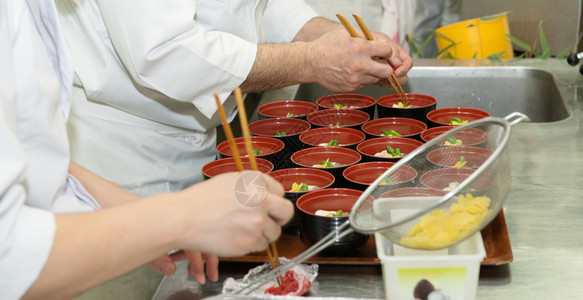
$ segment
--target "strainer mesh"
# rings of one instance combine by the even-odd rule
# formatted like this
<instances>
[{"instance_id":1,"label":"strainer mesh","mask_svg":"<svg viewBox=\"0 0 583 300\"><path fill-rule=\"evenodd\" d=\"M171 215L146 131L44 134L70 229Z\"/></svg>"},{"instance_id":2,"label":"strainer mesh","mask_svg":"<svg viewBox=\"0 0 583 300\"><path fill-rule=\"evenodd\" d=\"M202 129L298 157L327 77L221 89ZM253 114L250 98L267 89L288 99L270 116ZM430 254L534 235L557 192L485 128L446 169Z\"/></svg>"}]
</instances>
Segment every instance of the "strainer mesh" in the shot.
<instances>
[{"instance_id":1,"label":"strainer mesh","mask_svg":"<svg viewBox=\"0 0 583 300\"><path fill-rule=\"evenodd\" d=\"M379 231L396 244L414 248L444 248L463 240L484 227L494 218L501 208L510 186L511 177L509 159L505 150L510 131L510 124L505 119L490 117L453 128L428 142L402 158L375 181L369 187L359 199L351 211L350 220L351 226L357 231L370 233ZM446 220L445 226L430 225L439 230L433 232L429 230L424 233L430 237L429 243L413 244L405 242L411 229L420 222L422 215L425 223L435 219ZM473 198L472 202L468 202L463 205L454 203L466 199L470 194ZM446 141L450 144L462 143L460 145L446 145ZM460 205L465 208L460 212ZM478 204L486 206L480 208Z\"/></svg>"}]
</instances>

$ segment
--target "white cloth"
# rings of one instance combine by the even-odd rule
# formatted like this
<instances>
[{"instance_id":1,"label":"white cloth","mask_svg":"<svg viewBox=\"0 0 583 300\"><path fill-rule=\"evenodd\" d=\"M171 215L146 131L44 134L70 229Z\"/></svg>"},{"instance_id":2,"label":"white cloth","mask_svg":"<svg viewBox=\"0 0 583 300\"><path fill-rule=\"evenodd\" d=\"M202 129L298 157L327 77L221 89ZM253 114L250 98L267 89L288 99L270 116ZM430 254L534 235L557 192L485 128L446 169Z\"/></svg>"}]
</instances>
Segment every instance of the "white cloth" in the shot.
<instances>
[{"instance_id":1,"label":"white cloth","mask_svg":"<svg viewBox=\"0 0 583 300\"><path fill-rule=\"evenodd\" d=\"M380 30L390 36L408 52L409 48L406 39L407 34L413 35L414 29L414 18L416 5L416 1L412 0L381 0L383 11L382 21Z\"/></svg>"},{"instance_id":2,"label":"white cloth","mask_svg":"<svg viewBox=\"0 0 583 300\"><path fill-rule=\"evenodd\" d=\"M338 21L336 15L338 13L343 15L349 19L353 26L357 26L355 21L353 21L352 14L356 14L363 18L370 30L384 33L391 37L408 51L407 44L405 38L407 33L412 34L414 22L413 18L415 12L416 0L306 0L306 2L315 9L318 13L327 18L334 21Z\"/></svg>"},{"instance_id":3,"label":"white cloth","mask_svg":"<svg viewBox=\"0 0 583 300\"><path fill-rule=\"evenodd\" d=\"M69 153L65 123L69 110L73 72L72 63L59 32L56 10L52 0L0 0L0 9L0 299L19 299L37 278L51 250L55 231L55 221L53 212L67 212L88 211L99 207L76 180L68 175ZM75 194L83 195L84 201L77 200Z\"/></svg>"},{"instance_id":4,"label":"white cloth","mask_svg":"<svg viewBox=\"0 0 583 300\"><path fill-rule=\"evenodd\" d=\"M245 80L254 62L258 43L273 43L290 42L305 23L318 15L301 0L171 0L57 0L57 6L76 65L77 85L73 98L72 113L69 126L73 160L106 178L119 183L127 190L143 195L181 189L202 179L201 166L215 158L215 127L220 124L213 93L218 93L228 112L233 112L236 106L232 100L227 100L228 95Z\"/></svg>"}]
</instances>

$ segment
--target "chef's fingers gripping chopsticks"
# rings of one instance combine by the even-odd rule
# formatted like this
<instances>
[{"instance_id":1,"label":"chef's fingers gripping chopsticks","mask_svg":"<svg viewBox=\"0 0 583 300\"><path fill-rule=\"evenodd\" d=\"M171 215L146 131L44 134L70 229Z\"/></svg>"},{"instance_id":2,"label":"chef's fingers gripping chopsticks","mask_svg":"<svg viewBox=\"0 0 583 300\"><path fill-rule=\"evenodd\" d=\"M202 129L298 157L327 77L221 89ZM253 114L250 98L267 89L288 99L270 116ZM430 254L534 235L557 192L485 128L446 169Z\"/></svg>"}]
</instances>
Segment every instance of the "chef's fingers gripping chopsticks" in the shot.
<instances>
[{"instance_id":1,"label":"chef's fingers gripping chopsticks","mask_svg":"<svg viewBox=\"0 0 583 300\"><path fill-rule=\"evenodd\" d=\"M394 73L387 79L392 88L398 95L405 106L409 106L409 101L405 93L397 79ZM367 39L368 40L374 40L373 36L364 22L362 18L357 15L353 14L353 16L359 26ZM337 14L337 17L345 28L349 33L353 37L359 38L359 36L352 26L344 16Z\"/></svg>"},{"instance_id":2,"label":"chef's fingers gripping chopsticks","mask_svg":"<svg viewBox=\"0 0 583 300\"><path fill-rule=\"evenodd\" d=\"M242 94L240 88L235 89L235 96L239 112L239 116L247 153L251 165L251 169L257 171L258 169L250 137L247 118L243 102ZM226 114L217 93L214 94L221 120L227 139L235 160L238 172L244 170L238 149L235 142L230 125L227 120ZM275 242L271 242L266 250L272 270L279 267L279 259L277 249ZM276 279L280 289L282 286L282 280L280 275Z\"/></svg>"}]
</instances>

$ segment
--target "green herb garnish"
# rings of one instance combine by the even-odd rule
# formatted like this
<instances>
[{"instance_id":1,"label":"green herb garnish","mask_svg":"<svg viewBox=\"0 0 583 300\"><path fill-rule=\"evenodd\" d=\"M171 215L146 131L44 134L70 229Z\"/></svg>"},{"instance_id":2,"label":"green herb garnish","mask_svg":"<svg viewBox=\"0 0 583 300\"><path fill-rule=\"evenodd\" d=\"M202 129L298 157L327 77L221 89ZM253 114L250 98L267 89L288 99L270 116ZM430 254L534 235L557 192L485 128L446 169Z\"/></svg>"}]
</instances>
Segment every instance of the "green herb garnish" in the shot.
<instances>
[{"instance_id":1,"label":"green herb garnish","mask_svg":"<svg viewBox=\"0 0 583 300\"><path fill-rule=\"evenodd\" d=\"M286 134L287 133L282 131L282 132L275 131L274 134L276 136L285 136Z\"/></svg>"},{"instance_id":2,"label":"green herb garnish","mask_svg":"<svg viewBox=\"0 0 583 300\"><path fill-rule=\"evenodd\" d=\"M304 183L301 183L301 184L298 190L301 191L308 191L308 184Z\"/></svg>"},{"instance_id":3,"label":"green herb garnish","mask_svg":"<svg viewBox=\"0 0 583 300\"><path fill-rule=\"evenodd\" d=\"M459 125L466 123L468 121L465 121L457 117L452 117L450 123L451 124L457 123Z\"/></svg>"},{"instance_id":4,"label":"green herb garnish","mask_svg":"<svg viewBox=\"0 0 583 300\"><path fill-rule=\"evenodd\" d=\"M334 167L334 165L329 161L329 157L326 161L321 161L319 165L319 166L326 167Z\"/></svg>"},{"instance_id":5,"label":"green herb garnish","mask_svg":"<svg viewBox=\"0 0 583 300\"><path fill-rule=\"evenodd\" d=\"M333 108L338 109L345 109L346 107L345 105L337 103L338 104L333 104Z\"/></svg>"},{"instance_id":6,"label":"green herb garnish","mask_svg":"<svg viewBox=\"0 0 583 300\"><path fill-rule=\"evenodd\" d=\"M384 130L381 130L382 135L387 136L400 136L402 135L397 132L391 129L392 130L387 130L389 131L382 129Z\"/></svg>"},{"instance_id":7,"label":"green herb garnish","mask_svg":"<svg viewBox=\"0 0 583 300\"><path fill-rule=\"evenodd\" d=\"M392 182L392 180L388 178L384 179L384 180L380 182L380 186L381 185L391 184Z\"/></svg>"},{"instance_id":8,"label":"green herb garnish","mask_svg":"<svg viewBox=\"0 0 583 300\"><path fill-rule=\"evenodd\" d=\"M465 166L467 162L464 157L465 156L460 156L460 160L453 166L456 167L465 167Z\"/></svg>"},{"instance_id":9,"label":"green herb garnish","mask_svg":"<svg viewBox=\"0 0 583 300\"><path fill-rule=\"evenodd\" d=\"M328 125L332 127L335 126L348 126L348 123L346 123L343 125L340 124L340 122L336 122L336 124L330 124Z\"/></svg>"},{"instance_id":10,"label":"green herb garnish","mask_svg":"<svg viewBox=\"0 0 583 300\"><path fill-rule=\"evenodd\" d=\"M447 142L451 143L449 144L453 144L457 143L457 139L453 136L449 136L447 139Z\"/></svg>"},{"instance_id":11,"label":"green herb garnish","mask_svg":"<svg viewBox=\"0 0 583 300\"><path fill-rule=\"evenodd\" d=\"M343 216L343 211L341 210L337 210L334 214L333 212L331 216Z\"/></svg>"},{"instance_id":12,"label":"green herb garnish","mask_svg":"<svg viewBox=\"0 0 583 300\"><path fill-rule=\"evenodd\" d=\"M256 156L260 155L264 152L261 150L257 150L253 149L253 154Z\"/></svg>"},{"instance_id":13,"label":"green herb garnish","mask_svg":"<svg viewBox=\"0 0 583 300\"><path fill-rule=\"evenodd\" d=\"M287 113L286 117L294 117L294 114L292 113Z\"/></svg>"},{"instance_id":14,"label":"green herb garnish","mask_svg":"<svg viewBox=\"0 0 583 300\"><path fill-rule=\"evenodd\" d=\"M331 139L333 140L330 140L327 144L327 146L339 146L339 144L337 140Z\"/></svg>"},{"instance_id":15,"label":"green herb garnish","mask_svg":"<svg viewBox=\"0 0 583 300\"><path fill-rule=\"evenodd\" d=\"M388 145L386 147L388 153L393 157L401 157L402 155L399 148L395 149L394 149Z\"/></svg>"}]
</instances>

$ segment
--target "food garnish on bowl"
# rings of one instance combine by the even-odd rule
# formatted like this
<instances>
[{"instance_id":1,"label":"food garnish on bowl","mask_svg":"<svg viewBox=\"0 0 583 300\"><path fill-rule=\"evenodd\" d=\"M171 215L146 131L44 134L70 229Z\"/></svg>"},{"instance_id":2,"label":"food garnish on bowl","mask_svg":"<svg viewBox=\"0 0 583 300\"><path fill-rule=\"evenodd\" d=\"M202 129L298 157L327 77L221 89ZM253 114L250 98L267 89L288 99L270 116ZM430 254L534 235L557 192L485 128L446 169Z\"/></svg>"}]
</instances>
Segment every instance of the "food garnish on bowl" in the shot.
<instances>
[{"instance_id":1,"label":"food garnish on bowl","mask_svg":"<svg viewBox=\"0 0 583 300\"><path fill-rule=\"evenodd\" d=\"M460 156L460 160L453 166L458 168L465 167L477 168L478 166L478 165L474 163L475 164L468 165L468 163L464 156Z\"/></svg>"},{"instance_id":2,"label":"food garnish on bowl","mask_svg":"<svg viewBox=\"0 0 583 300\"><path fill-rule=\"evenodd\" d=\"M346 212L340 209L335 211L333 211L318 209L315 213L315 215L319 216L332 217L344 217L349 216L350 212Z\"/></svg>"},{"instance_id":3,"label":"food garnish on bowl","mask_svg":"<svg viewBox=\"0 0 583 300\"><path fill-rule=\"evenodd\" d=\"M457 117L452 117L450 123L452 125L462 125L468 123L468 120L463 120Z\"/></svg>"},{"instance_id":4,"label":"food garnish on bowl","mask_svg":"<svg viewBox=\"0 0 583 300\"><path fill-rule=\"evenodd\" d=\"M288 192L295 192L310 191L315 190L320 188L316 185L310 185L302 182L298 184L299 183L294 182L290 191Z\"/></svg>"},{"instance_id":5,"label":"food garnish on bowl","mask_svg":"<svg viewBox=\"0 0 583 300\"><path fill-rule=\"evenodd\" d=\"M333 103L333 108L336 109L348 109L346 108L352 109L359 108L359 106L352 105L348 107L348 106L338 103L334 104Z\"/></svg>"},{"instance_id":6,"label":"food garnish on bowl","mask_svg":"<svg viewBox=\"0 0 583 300\"><path fill-rule=\"evenodd\" d=\"M329 124L330 127L334 127L337 126L335 127L344 126L348 126L348 123L343 124L343 125L339 122L334 123L336 124Z\"/></svg>"},{"instance_id":7,"label":"food garnish on bowl","mask_svg":"<svg viewBox=\"0 0 583 300\"><path fill-rule=\"evenodd\" d=\"M387 136L401 136L401 134L400 134L394 130L390 129L391 130L386 130L382 129L381 132L382 135Z\"/></svg>"},{"instance_id":8,"label":"food garnish on bowl","mask_svg":"<svg viewBox=\"0 0 583 300\"><path fill-rule=\"evenodd\" d=\"M452 182L450 182L448 186L442 189L443 191L448 192L455 190L460 183L456 181ZM462 189L462 191L467 193L470 192L474 192L475 190L475 189L468 187L464 188L466 189Z\"/></svg>"},{"instance_id":9,"label":"food garnish on bowl","mask_svg":"<svg viewBox=\"0 0 583 300\"><path fill-rule=\"evenodd\" d=\"M274 136L285 136L287 135L286 132L282 131L281 132L275 131L274 134Z\"/></svg>"},{"instance_id":10,"label":"food garnish on bowl","mask_svg":"<svg viewBox=\"0 0 583 300\"><path fill-rule=\"evenodd\" d=\"M327 143L322 143L318 145L320 146L339 146L338 140L335 140L333 139L331 140Z\"/></svg>"},{"instance_id":11,"label":"food garnish on bowl","mask_svg":"<svg viewBox=\"0 0 583 300\"><path fill-rule=\"evenodd\" d=\"M321 161L320 164L316 164L312 166L314 167L327 168L331 168L336 167L343 166L343 164L335 162L330 162L330 159L328 158L327 157L326 161Z\"/></svg>"},{"instance_id":12,"label":"food garnish on bowl","mask_svg":"<svg viewBox=\"0 0 583 300\"><path fill-rule=\"evenodd\" d=\"M386 185L391 184L393 183L391 179L390 178L386 178L384 179L378 184L382 185Z\"/></svg>"},{"instance_id":13,"label":"food garnish on bowl","mask_svg":"<svg viewBox=\"0 0 583 300\"><path fill-rule=\"evenodd\" d=\"M409 104L410 105L406 105L399 101L397 104L393 104L392 107L395 108L412 108L416 106Z\"/></svg>"},{"instance_id":14,"label":"food garnish on bowl","mask_svg":"<svg viewBox=\"0 0 583 300\"><path fill-rule=\"evenodd\" d=\"M463 143L464 142L460 139L456 139L456 137L452 135L452 136L447 137L446 142L445 140L444 145L449 146L461 146Z\"/></svg>"},{"instance_id":15,"label":"food garnish on bowl","mask_svg":"<svg viewBox=\"0 0 583 300\"><path fill-rule=\"evenodd\" d=\"M394 149L388 145L386 147L386 150L384 150L375 154L376 157L383 157L394 158L401 157L407 154L401 152L399 148Z\"/></svg>"}]
</instances>

